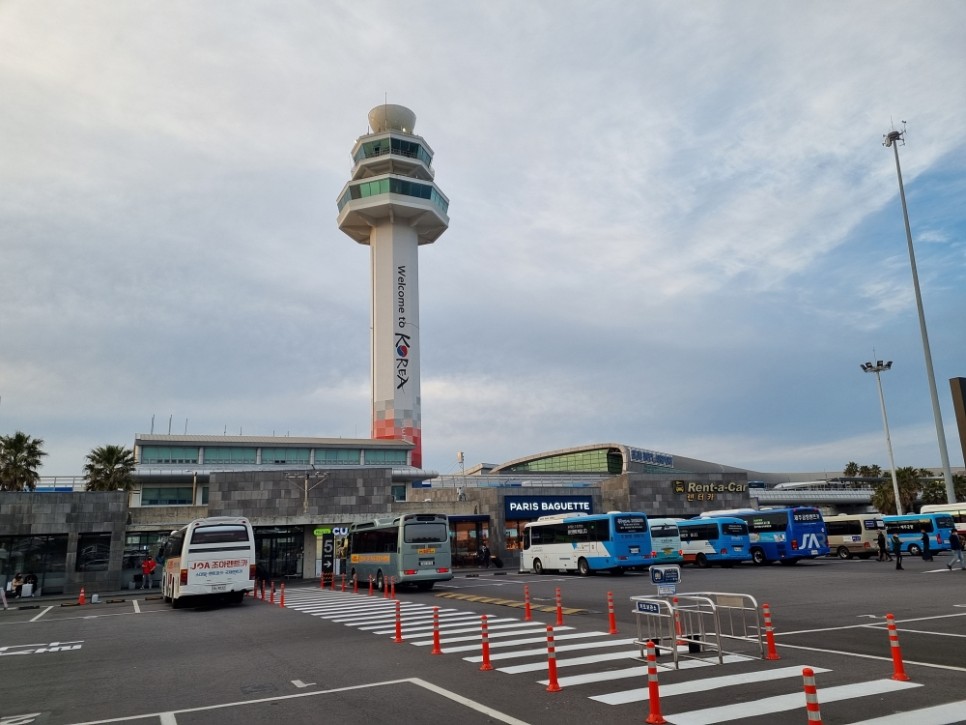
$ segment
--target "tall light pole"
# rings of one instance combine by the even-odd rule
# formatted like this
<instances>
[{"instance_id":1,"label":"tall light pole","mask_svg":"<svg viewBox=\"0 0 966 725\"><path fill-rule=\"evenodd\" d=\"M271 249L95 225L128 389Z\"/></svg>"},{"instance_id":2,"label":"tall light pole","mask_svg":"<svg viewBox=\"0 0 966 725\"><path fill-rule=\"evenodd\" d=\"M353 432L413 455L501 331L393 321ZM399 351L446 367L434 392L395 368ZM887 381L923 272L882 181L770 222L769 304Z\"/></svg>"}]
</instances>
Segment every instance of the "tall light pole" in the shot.
<instances>
[{"instance_id":1,"label":"tall light pole","mask_svg":"<svg viewBox=\"0 0 966 725\"><path fill-rule=\"evenodd\" d=\"M948 503L956 503L956 498L947 449L932 360L918 276L913 242L909 220L898 152L898 145L904 142L904 132L894 130L884 136L883 146L893 148L910 261L918 312L926 368L941 459Z\"/></svg>"},{"instance_id":2,"label":"tall light pole","mask_svg":"<svg viewBox=\"0 0 966 725\"><path fill-rule=\"evenodd\" d=\"M880 401L892 479L897 514L901 515L904 513L899 490L892 446L880 373L891 369L892 361L883 362L879 359L876 363L868 362L861 364L861 369L866 373L875 373Z\"/></svg>"}]
</instances>

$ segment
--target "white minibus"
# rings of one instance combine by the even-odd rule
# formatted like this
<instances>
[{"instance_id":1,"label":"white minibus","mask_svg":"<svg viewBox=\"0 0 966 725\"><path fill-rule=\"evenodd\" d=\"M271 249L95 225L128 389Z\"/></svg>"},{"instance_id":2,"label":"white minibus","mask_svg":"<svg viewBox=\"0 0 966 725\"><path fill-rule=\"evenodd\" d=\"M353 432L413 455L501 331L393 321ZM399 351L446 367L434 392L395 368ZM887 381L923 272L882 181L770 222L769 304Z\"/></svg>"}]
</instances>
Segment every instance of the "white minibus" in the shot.
<instances>
[{"instance_id":1,"label":"white minibus","mask_svg":"<svg viewBox=\"0 0 966 725\"><path fill-rule=\"evenodd\" d=\"M864 559L870 558L878 553L877 538L880 531L885 532L885 524L881 514L873 513L852 515L844 514L824 516L830 555L836 555L841 559L850 559L854 556Z\"/></svg>"}]
</instances>

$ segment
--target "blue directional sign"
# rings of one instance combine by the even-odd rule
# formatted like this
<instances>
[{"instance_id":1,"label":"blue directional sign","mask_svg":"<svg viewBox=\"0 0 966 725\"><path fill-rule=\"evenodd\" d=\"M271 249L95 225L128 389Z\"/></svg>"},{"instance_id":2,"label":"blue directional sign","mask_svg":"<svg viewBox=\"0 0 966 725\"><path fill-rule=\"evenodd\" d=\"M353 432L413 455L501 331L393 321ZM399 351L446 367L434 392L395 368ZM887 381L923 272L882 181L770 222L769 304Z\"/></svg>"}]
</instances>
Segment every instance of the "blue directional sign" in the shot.
<instances>
[{"instance_id":1,"label":"blue directional sign","mask_svg":"<svg viewBox=\"0 0 966 725\"><path fill-rule=\"evenodd\" d=\"M636 610L641 613L656 614L660 614L660 606L657 602L637 601L636 604Z\"/></svg>"},{"instance_id":2,"label":"blue directional sign","mask_svg":"<svg viewBox=\"0 0 966 725\"><path fill-rule=\"evenodd\" d=\"M658 585L671 584L678 584L681 580L681 571L679 565L669 565L659 566L651 565L650 570L651 583Z\"/></svg>"}]
</instances>

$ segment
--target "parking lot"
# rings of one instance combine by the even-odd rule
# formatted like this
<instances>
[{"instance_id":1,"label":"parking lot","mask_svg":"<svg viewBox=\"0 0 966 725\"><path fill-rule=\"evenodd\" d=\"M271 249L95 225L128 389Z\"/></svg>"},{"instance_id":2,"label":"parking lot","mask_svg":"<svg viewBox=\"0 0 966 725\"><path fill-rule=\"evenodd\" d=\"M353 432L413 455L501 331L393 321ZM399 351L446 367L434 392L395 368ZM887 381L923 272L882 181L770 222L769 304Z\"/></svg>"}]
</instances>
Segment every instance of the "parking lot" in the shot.
<instances>
[{"instance_id":1,"label":"parking lot","mask_svg":"<svg viewBox=\"0 0 966 725\"><path fill-rule=\"evenodd\" d=\"M399 592L402 641L395 641L394 599L306 584L288 588L285 606L252 599L239 606L213 605L174 611L153 592L105 594L97 605L60 606L71 602L39 601L0 613L0 675L4 684L0 723L87 723L113 721L179 723L314 722L325 716L352 723L402 716L409 722L585 723L589 721L641 722L647 713L646 675L639 659L631 597L656 593L645 572L616 576L535 575L492 570L462 575L429 593ZM966 573L946 571L944 557L929 563L909 558L903 571L875 561L825 559L789 567L739 567L733 570L684 568L680 591L742 592L771 607L779 660L750 659L678 670L660 668L663 714L669 723L721 722L776 723L805 722L801 670L814 668L825 722L962 722L966 712L958 694L966 683L966 662L961 653L966 630ZM894 613L908 683L896 679L885 614ZM554 626L560 690L548 692L546 625ZM480 618L485 613L492 625L492 671L481 670ZM429 613L438 606L440 653L434 656ZM608 593L614 602L616 633L609 634ZM525 621L523 599L531 602L531 621ZM564 615L558 626L557 597Z\"/></svg>"}]
</instances>

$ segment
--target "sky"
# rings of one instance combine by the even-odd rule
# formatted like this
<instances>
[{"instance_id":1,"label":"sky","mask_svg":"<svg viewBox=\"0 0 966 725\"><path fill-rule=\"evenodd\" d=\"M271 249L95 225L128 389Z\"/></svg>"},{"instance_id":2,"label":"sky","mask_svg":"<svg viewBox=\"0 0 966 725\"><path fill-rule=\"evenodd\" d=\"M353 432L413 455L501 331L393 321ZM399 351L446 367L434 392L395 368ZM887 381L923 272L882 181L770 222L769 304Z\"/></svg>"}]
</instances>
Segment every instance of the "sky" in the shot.
<instances>
[{"instance_id":1,"label":"sky","mask_svg":"<svg viewBox=\"0 0 966 725\"><path fill-rule=\"evenodd\" d=\"M575 446L613 442L765 472L840 472L849 461L890 467L875 377L859 369L867 359L895 361L881 377L896 465L940 469L940 456L892 149L882 147L884 133L907 129L900 156L935 377L951 466L964 465L948 379L966 376L966 8L960 0L603 2L562 0L458 2L187 0L0 0L0 434L26 433L45 442L42 476L81 475L87 453L102 445L133 446L135 435L149 433L367 438L370 430L369 251L338 230L336 199L351 175L353 142L368 132L367 111L388 101L416 113L416 131L435 152L436 182L449 199L450 229L419 252L423 467L458 474L460 451L467 467Z\"/></svg>"}]
</instances>

